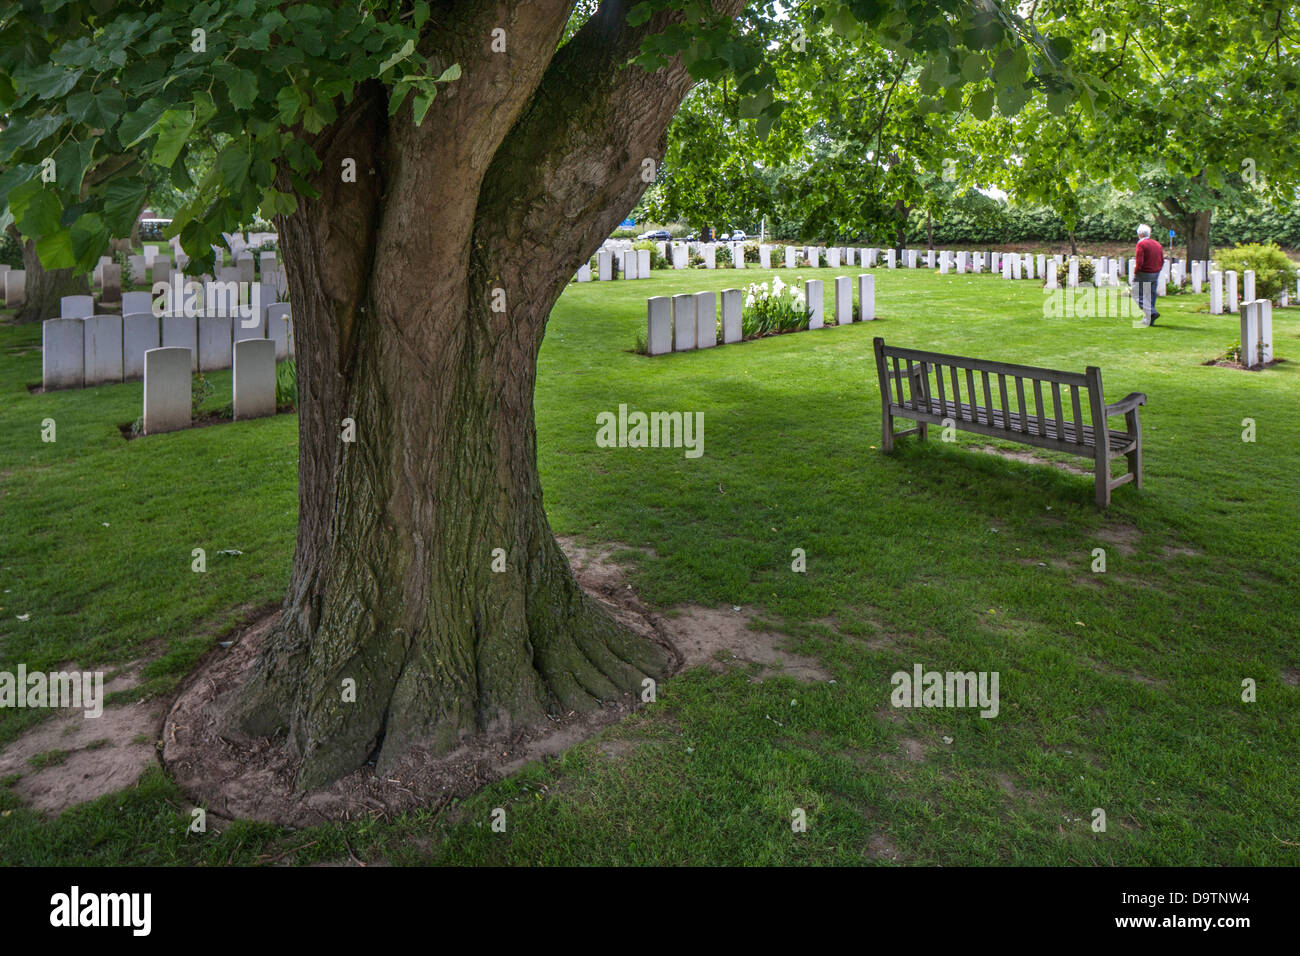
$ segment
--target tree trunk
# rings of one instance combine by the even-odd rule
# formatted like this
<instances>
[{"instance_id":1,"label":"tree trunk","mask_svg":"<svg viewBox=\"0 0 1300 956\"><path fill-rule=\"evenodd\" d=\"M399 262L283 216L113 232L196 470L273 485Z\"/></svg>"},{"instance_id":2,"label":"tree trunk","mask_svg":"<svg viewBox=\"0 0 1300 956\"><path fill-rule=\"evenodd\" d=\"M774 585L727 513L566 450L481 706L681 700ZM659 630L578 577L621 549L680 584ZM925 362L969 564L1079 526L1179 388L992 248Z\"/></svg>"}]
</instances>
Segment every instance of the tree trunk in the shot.
<instances>
[{"instance_id":1,"label":"tree trunk","mask_svg":"<svg viewBox=\"0 0 1300 956\"><path fill-rule=\"evenodd\" d=\"M300 398L299 530L286 610L251 679L230 704L230 728L265 737L284 730L300 761L297 785L315 788L376 760L382 771L417 743L443 753L476 732L539 724L550 714L589 710L671 670L672 653L622 627L583 594L547 523L537 467L533 399L537 357L548 314L571 277L645 191L642 159L663 157L667 124L691 83L679 61L652 74L622 66L646 30L663 29L665 14L635 31L624 23L625 6L608 4L556 53L571 3L538 3L463 14L464 22L438 32L464 46L429 52L437 73L452 61L462 63L462 79L441 92L421 127L414 127L408 103L390 121L383 87L372 83L313 145L324 164L314 184L321 194L278 222L294 309ZM511 39L510 56L486 53L480 40L501 25ZM355 159L358 183L335 182L343 160ZM343 442L344 418L355 421L355 442ZM495 549L504 551L505 571L493 570ZM344 699L347 679L355 681L355 703Z\"/></svg>"},{"instance_id":2,"label":"tree trunk","mask_svg":"<svg viewBox=\"0 0 1300 956\"><path fill-rule=\"evenodd\" d=\"M23 266L26 273L26 300L15 316L17 322L33 322L60 316L60 300L63 296L91 294L87 276L72 269L45 270L41 265L33 240L20 240L22 246ZM13 235L18 236L12 224L9 228Z\"/></svg>"},{"instance_id":3,"label":"tree trunk","mask_svg":"<svg viewBox=\"0 0 1300 956\"><path fill-rule=\"evenodd\" d=\"M929 251L934 249L932 217L931 211L927 209L926 216L927 240L927 247Z\"/></svg>"},{"instance_id":4,"label":"tree trunk","mask_svg":"<svg viewBox=\"0 0 1300 956\"><path fill-rule=\"evenodd\" d=\"M1188 261L1208 260L1210 256L1210 234L1213 210L1207 209L1193 213L1189 219L1187 237L1187 255Z\"/></svg>"},{"instance_id":5,"label":"tree trunk","mask_svg":"<svg viewBox=\"0 0 1300 956\"><path fill-rule=\"evenodd\" d=\"M1074 229L1071 228L1068 233L1068 236L1070 244L1071 256L1077 256L1078 252Z\"/></svg>"}]
</instances>

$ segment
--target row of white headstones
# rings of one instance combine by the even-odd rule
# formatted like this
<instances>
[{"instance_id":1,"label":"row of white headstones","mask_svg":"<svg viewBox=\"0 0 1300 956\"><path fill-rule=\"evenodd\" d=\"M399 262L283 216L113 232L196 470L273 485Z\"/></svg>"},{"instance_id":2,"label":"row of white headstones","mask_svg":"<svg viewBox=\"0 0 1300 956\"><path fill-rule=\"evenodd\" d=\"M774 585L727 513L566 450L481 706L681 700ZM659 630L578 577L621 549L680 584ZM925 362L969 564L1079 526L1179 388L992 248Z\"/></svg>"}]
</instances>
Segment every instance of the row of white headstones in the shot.
<instances>
[{"instance_id":1,"label":"row of white headstones","mask_svg":"<svg viewBox=\"0 0 1300 956\"><path fill-rule=\"evenodd\" d=\"M714 347L719 344L719 320L718 297L713 291L652 298L647 299L647 354L655 355ZM722 345L741 341L744 293L737 289L726 289L720 293ZM842 276L834 279L835 299L833 314L837 327L854 323L853 289L850 277ZM823 280L805 280L804 291L809 330L824 328ZM859 322L875 319L874 277L868 274L857 275Z\"/></svg>"},{"instance_id":2,"label":"row of white headstones","mask_svg":"<svg viewBox=\"0 0 1300 956\"><path fill-rule=\"evenodd\" d=\"M146 351L165 346L189 350L191 372L232 368L235 345L242 340L271 340L277 361L294 357L291 306L279 301L285 288L284 275L273 252L261 256L262 282L253 281L253 259L247 254L237 258L237 266L217 269L218 279L185 277L157 247L147 247L147 264L140 280L168 284L166 293L127 292L121 295L122 315L96 315L94 296L67 296L60 299L60 317L43 322L42 379L45 389L79 388L143 378Z\"/></svg>"}]
</instances>

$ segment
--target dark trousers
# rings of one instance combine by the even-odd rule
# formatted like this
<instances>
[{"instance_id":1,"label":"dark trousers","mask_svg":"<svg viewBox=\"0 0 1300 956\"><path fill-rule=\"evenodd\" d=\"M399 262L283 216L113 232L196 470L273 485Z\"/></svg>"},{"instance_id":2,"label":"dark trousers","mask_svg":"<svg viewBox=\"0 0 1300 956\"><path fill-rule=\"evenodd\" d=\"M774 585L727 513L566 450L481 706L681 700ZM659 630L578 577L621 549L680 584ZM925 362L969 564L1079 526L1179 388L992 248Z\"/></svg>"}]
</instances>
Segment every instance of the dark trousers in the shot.
<instances>
[{"instance_id":1,"label":"dark trousers","mask_svg":"<svg viewBox=\"0 0 1300 956\"><path fill-rule=\"evenodd\" d=\"M1148 324L1150 323L1152 314L1158 311L1156 307L1159 273L1141 272L1134 272L1132 284L1132 297L1144 315Z\"/></svg>"}]
</instances>

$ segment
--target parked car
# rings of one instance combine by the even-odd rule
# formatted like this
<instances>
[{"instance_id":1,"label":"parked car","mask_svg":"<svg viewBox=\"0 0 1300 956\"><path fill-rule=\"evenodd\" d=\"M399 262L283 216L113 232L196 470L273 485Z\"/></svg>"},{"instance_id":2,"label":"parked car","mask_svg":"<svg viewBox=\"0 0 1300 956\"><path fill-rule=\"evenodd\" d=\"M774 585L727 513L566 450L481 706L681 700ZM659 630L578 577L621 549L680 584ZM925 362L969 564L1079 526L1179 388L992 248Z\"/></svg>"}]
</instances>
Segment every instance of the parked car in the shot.
<instances>
[{"instance_id":1,"label":"parked car","mask_svg":"<svg viewBox=\"0 0 1300 956\"><path fill-rule=\"evenodd\" d=\"M718 241L722 242L726 242L731 241L731 237L729 233L723 233L718 237Z\"/></svg>"},{"instance_id":2,"label":"parked car","mask_svg":"<svg viewBox=\"0 0 1300 956\"><path fill-rule=\"evenodd\" d=\"M140 222L139 236L143 240L156 240L163 239L165 231L172 223L172 219L154 218L142 218Z\"/></svg>"},{"instance_id":3,"label":"parked car","mask_svg":"<svg viewBox=\"0 0 1300 956\"><path fill-rule=\"evenodd\" d=\"M668 230L661 229L646 232L637 237L641 240L660 241L671 241L673 237Z\"/></svg>"},{"instance_id":4,"label":"parked car","mask_svg":"<svg viewBox=\"0 0 1300 956\"><path fill-rule=\"evenodd\" d=\"M730 241L735 242L739 242L746 241L748 237L745 232L741 230L737 230L731 234Z\"/></svg>"}]
</instances>

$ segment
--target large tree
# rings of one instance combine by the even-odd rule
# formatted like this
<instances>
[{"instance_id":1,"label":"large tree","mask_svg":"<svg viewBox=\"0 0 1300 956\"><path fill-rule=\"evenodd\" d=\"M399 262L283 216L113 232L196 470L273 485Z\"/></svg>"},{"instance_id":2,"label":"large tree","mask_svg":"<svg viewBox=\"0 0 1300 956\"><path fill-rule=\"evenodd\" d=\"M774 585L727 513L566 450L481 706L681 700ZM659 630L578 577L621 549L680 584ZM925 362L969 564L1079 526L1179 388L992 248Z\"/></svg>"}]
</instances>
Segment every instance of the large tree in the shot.
<instances>
[{"instance_id":1,"label":"large tree","mask_svg":"<svg viewBox=\"0 0 1300 956\"><path fill-rule=\"evenodd\" d=\"M572 274L642 195L665 148L665 129L694 80L729 74L752 115L770 118L780 111L761 27L788 14L769 2L741 17L743 0L607 0L578 25L572 0L331 3L13 0L0 4L0 104L18 118L0 138L3 185L17 222L53 265L90 266L108 235L123 235L141 187L128 173L106 176L86 191L81 173L131 151L187 188L186 153L197 132L216 131L230 138L174 227L201 267L220 232L258 208L276 218L292 296L300 388L299 526L290 588L280 625L229 716L236 727L261 736L284 731L301 758L298 785L316 786L361 767L374 755L383 767L419 740L441 750L486 727L539 722L558 709L586 710L664 672L668 662L660 647L626 631L584 596L548 526L538 474L533 398L537 356L548 315ZM871 27L861 42L888 43L902 55L953 62L975 56L986 74L1017 85L1055 83L1056 52L1001 3L850 2L804 8L799 14L844 30ZM34 170L63 141L87 145L86 161L50 189ZM343 679L356 680L357 702L343 701ZM493 573L493 551L505 551L508 571Z\"/></svg>"}]
</instances>

